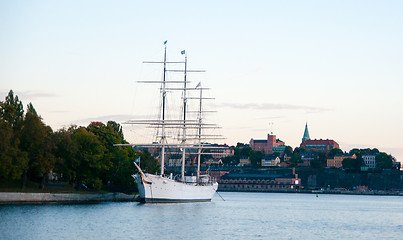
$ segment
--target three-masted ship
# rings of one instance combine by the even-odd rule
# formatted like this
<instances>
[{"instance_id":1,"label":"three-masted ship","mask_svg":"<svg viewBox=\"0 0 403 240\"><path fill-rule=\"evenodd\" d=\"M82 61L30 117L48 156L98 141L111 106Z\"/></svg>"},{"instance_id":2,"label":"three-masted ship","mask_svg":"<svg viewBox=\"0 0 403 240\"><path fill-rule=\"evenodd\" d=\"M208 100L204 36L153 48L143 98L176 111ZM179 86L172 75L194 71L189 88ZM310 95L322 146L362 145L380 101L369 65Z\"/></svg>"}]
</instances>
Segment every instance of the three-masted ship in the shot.
<instances>
[{"instance_id":1,"label":"three-masted ship","mask_svg":"<svg viewBox=\"0 0 403 240\"><path fill-rule=\"evenodd\" d=\"M147 63L157 63L163 65L163 75L162 80L156 81L139 81L143 83L153 83L160 84L160 96L162 99L162 103L160 107L161 114L159 119L145 120L131 120L124 123L125 124L147 125L149 127L158 129L157 141L145 144L129 144L133 146L144 148L160 149L159 157L161 166L160 174L153 174L143 172L139 165L134 163L140 173L133 175L139 191L140 202L148 203L169 202L194 202L211 201L218 187L218 182L207 174L201 174L200 168L201 156L205 154L205 149L213 149L218 147L205 143L206 139L220 139L220 135L206 135L204 130L218 128L215 124L206 123L204 117L205 112L202 107L203 100L212 98L203 97L203 90L207 89L202 87L200 81L196 86L192 87L187 79L187 73L192 72L202 72L200 71L187 69L187 56L185 51L180 52L186 56L183 62L167 62L166 41L164 44L164 58L162 62L144 62ZM179 150L182 156L181 163L181 174L176 176L164 174L164 169L167 152L171 149ZM176 119L171 119L167 117L167 103L166 99L168 92L180 91L182 96L181 103L181 117ZM190 154L197 155L197 168L195 176L185 176L185 163L187 158ZM168 71L183 72L183 80L175 81L165 79ZM193 120L188 115L188 101L196 101L198 105L198 109L193 111ZM168 69L167 66L171 63L182 64L183 68L179 70ZM179 129L180 136L172 137L166 129Z\"/></svg>"}]
</instances>

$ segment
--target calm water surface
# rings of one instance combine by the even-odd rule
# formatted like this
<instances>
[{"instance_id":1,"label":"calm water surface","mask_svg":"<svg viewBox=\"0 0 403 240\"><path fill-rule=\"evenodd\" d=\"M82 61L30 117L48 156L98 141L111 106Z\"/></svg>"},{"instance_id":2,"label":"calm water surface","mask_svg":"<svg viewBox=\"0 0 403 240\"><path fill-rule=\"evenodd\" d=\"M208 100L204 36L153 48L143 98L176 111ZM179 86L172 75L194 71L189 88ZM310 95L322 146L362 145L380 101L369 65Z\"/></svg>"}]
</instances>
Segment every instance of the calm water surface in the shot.
<instances>
[{"instance_id":1,"label":"calm water surface","mask_svg":"<svg viewBox=\"0 0 403 240\"><path fill-rule=\"evenodd\" d=\"M226 192L221 194L226 202L216 195L211 203L161 204L116 203L107 203L88 205L52 205L0 206L0 239L403 239L403 197L393 196L366 196L332 195L297 194L267 193L236 193Z\"/></svg>"}]
</instances>

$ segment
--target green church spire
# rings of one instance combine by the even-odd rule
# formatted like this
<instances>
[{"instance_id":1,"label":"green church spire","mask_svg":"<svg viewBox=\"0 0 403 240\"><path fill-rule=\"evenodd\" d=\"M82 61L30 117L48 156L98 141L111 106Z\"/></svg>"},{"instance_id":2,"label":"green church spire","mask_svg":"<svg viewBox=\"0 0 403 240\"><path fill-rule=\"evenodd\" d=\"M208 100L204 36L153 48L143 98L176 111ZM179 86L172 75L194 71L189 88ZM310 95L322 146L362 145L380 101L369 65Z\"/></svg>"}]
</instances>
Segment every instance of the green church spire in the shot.
<instances>
[{"instance_id":1,"label":"green church spire","mask_svg":"<svg viewBox=\"0 0 403 240\"><path fill-rule=\"evenodd\" d=\"M304 134L302 140L302 142L307 141L305 140L310 140L310 136L309 135L307 123L306 124Z\"/></svg>"}]
</instances>

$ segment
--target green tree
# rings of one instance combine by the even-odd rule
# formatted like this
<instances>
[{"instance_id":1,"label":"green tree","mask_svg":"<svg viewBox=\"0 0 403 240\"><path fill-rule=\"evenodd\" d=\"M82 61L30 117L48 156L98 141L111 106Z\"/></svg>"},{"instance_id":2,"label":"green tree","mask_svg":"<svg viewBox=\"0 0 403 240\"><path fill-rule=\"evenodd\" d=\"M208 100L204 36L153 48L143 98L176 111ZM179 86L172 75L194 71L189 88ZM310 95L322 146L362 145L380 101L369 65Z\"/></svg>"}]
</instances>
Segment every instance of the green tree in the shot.
<instances>
[{"instance_id":1,"label":"green tree","mask_svg":"<svg viewBox=\"0 0 403 240\"><path fill-rule=\"evenodd\" d=\"M361 155L370 154L375 154L379 153L379 150L375 148L372 149L368 148L364 149L360 149L354 148L349 151L349 154L354 154L358 157L356 158L363 156Z\"/></svg>"},{"instance_id":2,"label":"green tree","mask_svg":"<svg viewBox=\"0 0 403 240\"><path fill-rule=\"evenodd\" d=\"M344 160L343 158L342 165L343 169L348 169L357 171L360 170L361 166L363 162L362 159L346 158Z\"/></svg>"},{"instance_id":3,"label":"green tree","mask_svg":"<svg viewBox=\"0 0 403 240\"><path fill-rule=\"evenodd\" d=\"M284 154L287 154L287 156L291 156L293 152L293 150L291 146L286 146L285 151L284 149Z\"/></svg>"},{"instance_id":4,"label":"green tree","mask_svg":"<svg viewBox=\"0 0 403 240\"><path fill-rule=\"evenodd\" d=\"M107 148L99 141L97 137L94 133L90 132L84 127L80 127L73 133L72 140L77 147L77 151L72 164L72 170L74 173L76 183L80 183L83 182L89 184L89 187L94 187L99 187L98 183L99 183L101 172L110 168L112 164L108 156L106 157ZM89 183L95 184L93 186Z\"/></svg>"},{"instance_id":5,"label":"green tree","mask_svg":"<svg viewBox=\"0 0 403 240\"><path fill-rule=\"evenodd\" d=\"M18 146L19 144L19 139L14 139L13 135L13 130L10 125L3 121L0 121L0 179L2 182L8 180L15 180L20 179L22 175L24 170L28 167L28 154L25 152L20 150Z\"/></svg>"},{"instance_id":6,"label":"green tree","mask_svg":"<svg viewBox=\"0 0 403 240\"><path fill-rule=\"evenodd\" d=\"M239 155L233 155L231 156L227 156L223 158L222 159L224 165L234 166L238 164L239 164Z\"/></svg>"},{"instance_id":7,"label":"green tree","mask_svg":"<svg viewBox=\"0 0 403 240\"><path fill-rule=\"evenodd\" d=\"M382 152L375 156L375 158L377 167L383 169L388 169L392 168L392 156L387 154L383 152Z\"/></svg>"},{"instance_id":8,"label":"green tree","mask_svg":"<svg viewBox=\"0 0 403 240\"><path fill-rule=\"evenodd\" d=\"M144 151L140 153L141 167L145 172L154 173L158 173L160 170L160 166L157 159L153 158L149 152L148 151Z\"/></svg>"},{"instance_id":9,"label":"green tree","mask_svg":"<svg viewBox=\"0 0 403 240\"><path fill-rule=\"evenodd\" d=\"M250 156L251 152L253 151L251 147L242 147L244 148L240 148L239 151L239 155L242 156Z\"/></svg>"},{"instance_id":10,"label":"green tree","mask_svg":"<svg viewBox=\"0 0 403 240\"><path fill-rule=\"evenodd\" d=\"M261 166L261 161L264 155L264 153L260 151L256 151L252 150L250 153L249 157L251 162L252 166L256 168L257 167Z\"/></svg>"},{"instance_id":11,"label":"green tree","mask_svg":"<svg viewBox=\"0 0 403 240\"><path fill-rule=\"evenodd\" d=\"M14 132L14 134L16 134L17 130L21 129L22 121L23 123L24 114L22 102L19 100L18 96L13 97L15 96L12 90L10 90L9 93L4 102L0 102L0 116L2 120L3 121L7 123L13 128Z\"/></svg>"},{"instance_id":12,"label":"green tree","mask_svg":"<svg viewBox=\"0 0 403 240\"><path fill-rule=\"evenodd\" d=\"M320 160L319 159L315 159L310 161L310 166L313 168L322 168L323 166Z\"/></svg>"},{"instance_id":13,"label":"green tree","mask_svg":"<svg viewBox=\"0 0 403 240\"><path fill-rule=\"evenodd\" d=\"M28 165L28 154L20 149L20 139L19 139L24 113L21 100L20 102L17 95L14 98L14 94L11 89L4 102L0 101L0 180L4 181L7 180L15 180L20 178Z\"/></svg>"},{"instance_id":14,"label":"green tree","mask_svg":"<svg viewBox=\"0 0 403 240\"><path fill-rule=\"evenodd\" d=\"M49 172L53 169L56 159L53 153L54 144L51 137L53 132L51 128L43 123L42 119L37 113L32 104L28 104L27 112L24 119L22 127L21 136L21 147L24 151L28 152L29 158L29 162L28 169L24 170L23 184L23 188L25 188L27 177L28 173L32 179L41 178L41 187L44 188L46 178Z\"/></svg>"},{"instance_id":15,"label":"green tree","mask_svg":"<svg viewBox=\"0 0 403 240\"><path fill-rule=\"evenodd\" d=\"M298 164L299 163L303 162L302 161L301 155L298 153L294 153L291 158L290 161L290 166L296 167Z\"/></svg>"},{"instance_id":16,"label":"green tree","mask_svg":"<svg viewBox=\"0 0 403 240\"><path fill-rule=\"evenodd\" d=\"M78 128L73 125L68 128L64 128L60 129L53 134L53 140L55 145L54 154L56 158L55 167L54 172L58 173L60 178L69 182L74 183L77 178L77 173L74 169L74 166L79 165L77 157L78 147L77 142L73 141L72 137L77 129Z\"/></svg>"},{"instance_id":17,"label":"green tree","mask_svg":"<svg viewBox=\"0 0 403 240\"><path fill-rule=\"evenodd\" d=\"M343 151L341 149L337 148L334 148L330 150L328 154L328 157L332 157L336 155L343 154Z\"/></svg>"},{"instance_id":18,"label":"green tree","mask_svg":"<svg viewBox=\"0 0 403 240\"><path fill-rule=\"evenodd\" d=\"M94 134L106 149L104 156L104 161L110 161L112 166L108 169L105 169L100 172L100 177L104 184L109 183L116 185L126 187L132 186L134 183L132 177L136 170L133 164L134 159L141 155L130 147L118 147L113 144L127 144L127 141L125 141L121 125L113 121L108 121L106 125L99 122L92 122L87 128L88 131ZM143 162L148 164L148 158L145 158ZM153 172L155 169L150 167Z\"/></svg>"}]
</instances>

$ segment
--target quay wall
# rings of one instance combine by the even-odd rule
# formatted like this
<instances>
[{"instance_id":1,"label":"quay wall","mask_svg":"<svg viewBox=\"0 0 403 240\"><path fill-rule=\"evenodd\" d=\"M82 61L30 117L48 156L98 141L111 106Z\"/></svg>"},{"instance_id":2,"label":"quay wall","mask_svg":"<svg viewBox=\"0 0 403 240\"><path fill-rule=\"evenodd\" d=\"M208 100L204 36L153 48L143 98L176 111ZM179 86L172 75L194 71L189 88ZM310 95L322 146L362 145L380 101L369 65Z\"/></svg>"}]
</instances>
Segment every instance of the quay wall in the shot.
<instances>
[{"instance_id":1,"label":"quay wall","mask_svg":"<svg viewBox=\"0 0 403 240\"><path fill-rule=\"evenodd\" d=\"M129 195L121 193L91 194L80 194L46 193L33 193L11 192L0 192L0 205L9 204L51 204L58 203L62 204L85 203L91 203L111 201L137 201L137 195Z\"/></svg>"},{"instance_id":2,"label":"quay wall","mask_svg":"<svg viewBox=\"0 0 403 240\"><path fill-rule=\"evenodd\" d=\"M337 187L342 188L351 189L357 186L367 186L371 190L384 190L403 189L403 171L391 170L383 170L380 172L350 172L339 169L320 169L300 168L296 170L303 186L306 188L330 188L332 189Z\"/></svg>"}]
</instances>

